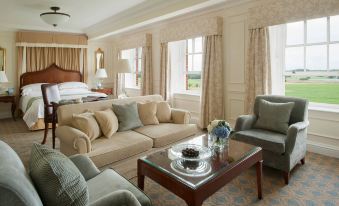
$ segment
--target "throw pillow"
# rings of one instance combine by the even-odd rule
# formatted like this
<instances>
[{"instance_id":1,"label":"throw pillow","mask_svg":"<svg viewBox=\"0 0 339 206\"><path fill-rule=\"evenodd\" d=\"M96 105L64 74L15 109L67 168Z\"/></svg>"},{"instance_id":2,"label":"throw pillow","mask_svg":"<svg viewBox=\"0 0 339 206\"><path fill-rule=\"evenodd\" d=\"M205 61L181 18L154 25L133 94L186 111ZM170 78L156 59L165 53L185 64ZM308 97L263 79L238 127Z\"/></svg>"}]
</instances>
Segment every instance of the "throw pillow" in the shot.
<instances>
[{"instance_id":1,"label":"throw pillow","mask_svg":"<svg viewBox=\"0 0 339 206\"><path fill-rule=\"evenodd\" d=\"M254 126L256 128L269 130L281 133L286 134L289 126L290 115L292 110L294 106L294 102L282 103L275 103L264 100L259 101L259 116Z\"/></svg>"},{"instance_id":2,"label":"throw pillow","mask_svg":"<svg viewBox=\"0 0 339 206\"><path fill-rule=\"evenodd\" d=\"M162 123L167 123L171 122L171 109L169 104L167 103L169 102L164 101L162 102L158 102L157 105L157 109L156 116L159 122Z\"/></svg>"},{"instance_id":3,"label":"throw pillow","mask_svg":"<svg viewBox=\"0 0 339 206\"><path fill-rule=\"evenodd\" d=\"M73 123L72 121L73 126L86 134L89 138L92 141L101 136L101 131L99 126L94 116L94 113L88 112L80 114L73 114Z\"/></svg>"},{"instance_id":4,"label":"throw pillow","mask_svg":"<svg viewBox=\"0 0 339 206\"><path fill-rule=\"evenodd\" d=\"M69 205L78 205L76 206L84 205L84 206L89 204L89 194L87 184L81 173L71 160L61 153L52 149L45 145L33 144L30 160L30 175L35 185L44 205L58 206Z\"/></svg>"},{"instance_id":5,"label":"throw pillow","mask_svg":"<svg viewBox=\"0 0 339 206\"><path fill-rule=\"evenodd\" d=\"M121 132L121 131L125 131L137 128L143 126L142 122L140 120L138 112L137 103L135 102L130 102L132 103L122 104L113 104L113 110L116 115L117 115L119 123L119 127L118 131Z\"/></svg>"},{"instance_id":6,"label":"throw pillow","mask_svg":"<svg viewBox=\"0 0 339 206\"><path fill-rule=\"evenodd\" d=\"M117 132L119 126L117 116L116 116L111 108L110 108L103 111L96 111L94 114L97 121L105 137L110 138L113 134Z\"/></svg>"},{"instance_id":7,"label":"throw pillow","mask_svg":"<svg viewBox=\"0 0 339 206\"><path fill-rule=\"evenodd\" d=\"M149 102L147 103L139 103L138 106L138 113L141 121L143 125L155 125L159 124L159 122L156 116L157 108L157 103L155 102Z\"/></svg>"}]
</instances>

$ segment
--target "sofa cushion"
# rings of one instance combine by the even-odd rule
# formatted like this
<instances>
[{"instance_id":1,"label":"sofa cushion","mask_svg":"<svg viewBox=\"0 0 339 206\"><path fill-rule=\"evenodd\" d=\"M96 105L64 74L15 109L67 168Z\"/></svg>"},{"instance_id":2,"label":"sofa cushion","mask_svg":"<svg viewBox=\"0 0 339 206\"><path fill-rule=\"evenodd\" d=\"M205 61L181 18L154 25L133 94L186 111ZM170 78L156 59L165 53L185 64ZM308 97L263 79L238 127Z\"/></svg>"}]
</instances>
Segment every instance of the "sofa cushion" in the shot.
<instances>
[{"instance_id":1,"label":"sofa cushion","mask_svg":"<svg viewBox=\"0 0 339 206\"><path fill-rule=\"evenodd\" d=\"M143 126L142 122L140 120L138 112L137 103L135 102L129 102L131 103L119 104L112 104L114 113L117 115L119 123L119 127L118 131L120 132L129 130L137 128Z\"/></svg>"},{"instance_id":2,"label":"sofa cushion","mask_svg":"<svg viewBox=\"0 0 339 206\"><path fill-rule=\"evenodd\" d=\"M110 139L104 138L99 138L92 142L92 150L89 154L90 157L98 167L100 167L116 161L122 160L123 159L143 152L148 150L152 148L153 144L152 139L141 134L130 130L131 131L119 132L115 133Z\"/></svg>"},{"instance_id":3,"label":"sofa cushion","mask_svg":"<svg viewBox=\"0 0 339 206\"><path fill-rule=\"evenodd\" d=\"M110 169L107 169L95 177L91 179L87 182L88 187L90 196L89 199L90 199L90 203L92 203L105 196L108 195L113 192L119 190L127 190L133 193L134 195L138 200L142 206L150 206L152 205L150 199L141 191L127 180L114 171Z\"/></svg>"},{"instance_id":4,"label":"sofa cushion","mask_svg":"<svg viewBox=\"0 0 339 206\"><path fill-rule=\"evenodd\" d=\"M111 108L109 108L103 111L94 111L95 117L105 137L110 138L113 134L117 132L119 126L117 116L116 116Z\"/></svg>"},{"instance_id":5,"label":"sofa cushion","mask_svg":"<svg viewBox=\"0 0 339 206\"><path fill-rule=\"evenodd\" d=\"M171 121L171 110L170 106L167 101L157 102L157 109L156 116L159 122L162 123L170 123Z\"/></svg>"},{"instance_id":6,"label":"sofa cushion","mask_svg":"<svg viewBox=\"0 0 339 206\"><path fill-rule=\"evenodd\" d=\"M271 151L272 152L281 154L285 152L285 143L287 136L283 134L260 129L249 129L251 130L240 131L233 134L232 137L233 139L261 147L265 150Z\"/></svg>"},{"instance_id":7,"label":"sofa cushion","mask_svg":"<svg viewBox=\"0 0 339 206\"><path fill-rule=\"evenodd\" d=\"M162 123L158 125L149 125L135 129L134 131L138 132L149 137L153 139L153 143L154 147L161 147L193 135L197 132L197 128L195 124L180 124L166 123Z\"/></svg>"},{"instance_id":8,"label":"sofa cushion","mask_svg":"<svg viewBox=\"0 0 339 206\"><path fill-rule=\"evenodd\" d=\"M255 124L254 127L260 129L264 129L279 132L285 134L286 134L288 129L290 117L291 112L294 106L294 102L282 103L275 103L267 101L263 99L262 98L259 104L259 110L258 119Z\"/></svg>"},{"instance_id":9,"label":"sofa cushion","mask_svg":"<svg viewBox=\"0 0 339 206\"><path fill-rule=\"evenodd\" d=\"M71 160L61 153L52 149L45 145L33 144L30 162L30 175L45 206L46 205L78 205L76 206L84 205L88 205L89 199L89 195L86 181L78 169Z\"/></svg>"},{"instance_id":10,"label":"sofa cushion","mask_svg":"<svg viewBox=\"0 0 339 206\"><path fill-rule=\"evenodd\" d=\"M90 139L92 141L101 136L101 131L99 126L94 116L94 113L90 112L84 112L86 113L78 114L73 114L73 127L74 127L86 134Z\"/></svg>"},{"instance_id":11,"label":"sofa cushion","mask_svg":"<svg viewBox=\"0 0 339 206\"><path fill-rule=\"evenodd\" d=\"M143 125L155 125L159 124L159 122L156 116L157 108L157 103L155 102L149 102L145 103L138 103L138 113L141 121Z\"/></svg>"}]
</instances>

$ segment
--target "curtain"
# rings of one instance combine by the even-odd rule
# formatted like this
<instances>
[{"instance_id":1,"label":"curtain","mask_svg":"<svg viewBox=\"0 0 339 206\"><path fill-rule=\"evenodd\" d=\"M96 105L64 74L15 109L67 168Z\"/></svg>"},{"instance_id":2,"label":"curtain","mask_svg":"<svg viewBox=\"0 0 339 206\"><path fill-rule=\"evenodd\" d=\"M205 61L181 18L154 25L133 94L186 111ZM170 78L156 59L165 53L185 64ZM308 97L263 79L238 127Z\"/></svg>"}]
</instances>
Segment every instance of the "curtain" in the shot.
<instances>
[{"instance_id":1,"label":"curtain","mask_svg":"<svg viewBox=\"0 0 339 206\"><path fill-rule=\"evenodd\" d=\"M160 48L160 86L160 94L163 96L164 100L167 100L167 90L168 84L167 80L169 76L168 73L168 44L167 42L165 43L161 43Z\"/></svg>"},{"instance_id":2,"label":"curtain","mask_svg":"<svg viewBox=\"0 0 339 206\"><path fill-rule=\"evenodd\" d=\"M84 48L83 51L83 63L81 64L83 64L82 68L83 66L82 71L82 77L84 82L87 83L88 81L88 72L87 57L87 48Z\"/></svg>"},{"instance_id":3,"label":"curtain","mask_svg":"<svg viewBox=\"0 0 339 206\"><path fill-rule=\"evenodd\" d=\"M270 55L269 32L267 27L262 28L249 29L249 43L247 60L246 69L245 76L246 74L246 88L245 111L248 113L252 113L254 104L255 97L258 95L271 94L272 87L271 86L271 74Z\"/></svg>"},{"instance_id":4,"label":"curtain","mask_svg":"<svg viewBox=\"0 0 339 206\"><path fill-rule=\"evenodd\" d=\"M17 77L18 81L17 82L16 93L18 97L20 93L19 88L20 90L20 76L24 73L26 72L24 67L22 66L24 65L23 58L25 51L24 52L25 48L26 47L17 47ZM16 98L17 100L20 98Z\"/></svg>"},{"instance_id":5,"label":"curtain","mask_svg":"<svg viewBox=\"0 0 339 206\"><path fill-rule=\"evenodd\" d=\"M204 46L204 55L202 79L202 85L201 106L200 127L205 128L208 126L209 122L215 119L224 119L224 98L223 91L224 85L223 80L222 47L222 35L211 35L205 37Z\"/></svg>"},{"instance_id":6,"label":"curtain","mask_svg":"<svg viewBox=\"0 0 339 206\"><path fill-rule=\"evenodd\" d=\"M144 95L148 95L153 94L153 79L152 60L152 47L150 46L143 46L142 49L142 89L141 94Z\"/></svg>"}]
</instances>

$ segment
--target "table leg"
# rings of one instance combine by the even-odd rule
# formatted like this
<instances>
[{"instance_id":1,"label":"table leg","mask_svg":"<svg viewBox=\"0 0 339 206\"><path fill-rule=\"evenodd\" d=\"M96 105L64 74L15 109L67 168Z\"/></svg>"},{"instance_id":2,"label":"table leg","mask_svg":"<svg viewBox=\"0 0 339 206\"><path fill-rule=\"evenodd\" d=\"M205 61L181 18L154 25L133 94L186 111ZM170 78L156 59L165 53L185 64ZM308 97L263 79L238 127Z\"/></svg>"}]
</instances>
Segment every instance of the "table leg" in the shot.
<instances>
[{"instance_id":1,"label":"table leg","mask_svg":"<svg viewBox=\"0 0 339 206\"><path fill-rule=\"evenodd\" d=\"M263 160L259 161L256 164L257 181L258 199L262 199L262 168Z\"/></svg>"},{"instance_id":2,"label":"table leg","mask_svg":"<svg viewBox=\"0 0 339 206\"><path fill-rule=\"evenodd\" d=\"M55 148L55 137L56 123L56 118L57 117L53 116L52 127L52 144L54 150Z\"/></svg>"},{"instance_id":3,"label":"table leg","mask_svg":"<svg viewBox=\"0 0 339 206\"><path fill-rule=\"evenodd\" d=\"M15 117L16 105L15 103L12 103L11 110L13 120L16 121Z\"/></svg>"},{"instance_id":4,"label":"table leg","mask_svg":"<svg viewBox=\"0 0 339 206\"><path fill-rule=\"evenodd\" d=\"M144 182L145 176L142 174L141 169L141 162L142 161L138 160L137 165L137 169L138 183L138 187L142 190L144 190Z\"/></svg>"}]
</instances>

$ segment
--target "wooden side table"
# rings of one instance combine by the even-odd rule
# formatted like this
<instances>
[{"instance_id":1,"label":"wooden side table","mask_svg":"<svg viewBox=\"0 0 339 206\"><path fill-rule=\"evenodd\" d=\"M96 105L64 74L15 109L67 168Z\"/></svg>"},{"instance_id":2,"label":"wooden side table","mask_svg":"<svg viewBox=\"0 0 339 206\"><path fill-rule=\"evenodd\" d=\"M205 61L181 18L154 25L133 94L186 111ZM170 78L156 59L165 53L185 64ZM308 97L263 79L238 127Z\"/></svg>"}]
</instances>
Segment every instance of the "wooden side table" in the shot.
<instances>
[{"instance_id":1,"label":"wooden side table","mask_svg":"<svg viewBox=\"0 0 339 206\"><path fill-rule=\"evenodd\" d=\"M103 88L99 89L91 89L91 91L96 92L104 93L108 95L112 95L113 93L113 89L111 88Z\"/></svg>"},{"instance_id":2,"label":"wooden side table","mask_svg":"<svg viewBox=\"0 0 339 206\"><path fill-rule=\"evenodd\" d=\"M0 102L5 103L12 103L11 110L13 120L16 120L15 117L16 106L15 97L14 95L0 95Z\"/></svg>"}]
</instances>

